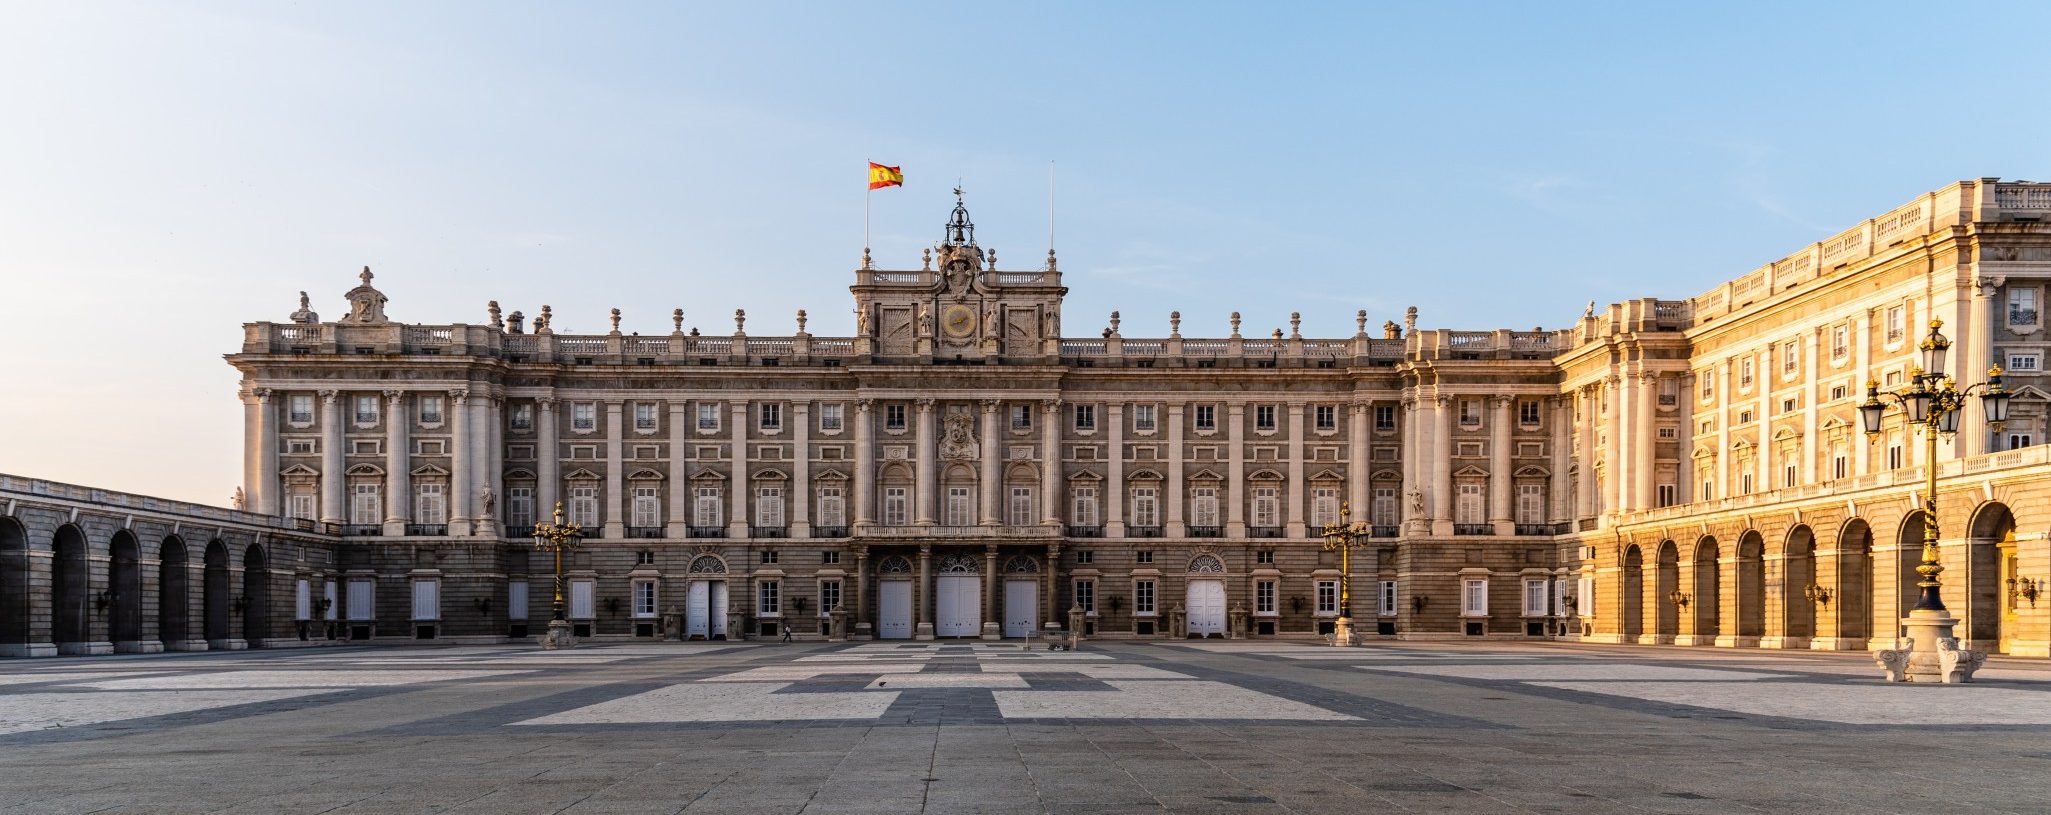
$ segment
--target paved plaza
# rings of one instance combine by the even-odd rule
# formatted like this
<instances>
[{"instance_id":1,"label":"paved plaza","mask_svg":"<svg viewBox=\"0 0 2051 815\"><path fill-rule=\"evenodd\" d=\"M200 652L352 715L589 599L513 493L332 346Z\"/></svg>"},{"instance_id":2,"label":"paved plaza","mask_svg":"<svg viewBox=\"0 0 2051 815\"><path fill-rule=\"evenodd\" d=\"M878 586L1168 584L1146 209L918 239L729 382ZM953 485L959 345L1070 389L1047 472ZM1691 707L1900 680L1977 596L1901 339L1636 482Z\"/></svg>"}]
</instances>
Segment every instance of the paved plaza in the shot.
<instances>
[{"instance_id":1,"label":"paved plaza","mask_svg":"<svg viewBox=\"0 0 2051 815\"><path fill-rule=\"evenodd\" d=\"M1866 655L1526 644L1382 645L1354 648L1215 642L1094 644L1079 652L1030 651L1012 643L692 644L591 645L561 653L522 647L345 648L0 662L0 813L547 813L1586 812L2045 812L2051 799L2051 664L1996 659L1972 686L1884 685Z\"/></svg>"}]
</instances>

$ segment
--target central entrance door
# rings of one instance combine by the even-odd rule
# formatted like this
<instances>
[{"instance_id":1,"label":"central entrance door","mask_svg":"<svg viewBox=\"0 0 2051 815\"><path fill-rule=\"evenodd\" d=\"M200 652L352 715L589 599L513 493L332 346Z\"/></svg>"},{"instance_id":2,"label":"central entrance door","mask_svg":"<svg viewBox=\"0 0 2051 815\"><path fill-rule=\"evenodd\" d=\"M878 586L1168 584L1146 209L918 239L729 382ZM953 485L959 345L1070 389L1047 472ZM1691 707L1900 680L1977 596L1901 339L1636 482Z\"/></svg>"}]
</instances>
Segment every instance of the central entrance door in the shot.
<instances>
[{"instance_id":1,"label":"central entrance door","mask_svg":"<svg viewBox=\"0 0 2051 815\"><path fill-rule=\"evenodd\" d=\"M941 637L972 637L980 635L980 576L967 574L942 574L936 578L936 599L937 603L935 634Z\"/></svg>"},{"instance_id":2,"label":"central entrance door","mask_svg":"<svg viewBox=\"0 0 2051 815\"><path fill-rule=\"evenodd\" d=\"M889 580L879 582L879 639L910 639L912 635L912 582L905 580Z\"/></svg>"},{"instance_id":3,"label":"central entrance door","mask_svg":"<svg viewBox=\"0 0 2051 815\"><path fill-rule=\"evenodd\" d=\"M1193 635L1223 634L1225 629L1225 587L1222 580L1191 580L1188 585L1188 632Z\"/></svg>"},{"instance_id":4,"label":"central entrance door","mask_svg":"<svg viewBox=\"0 0 2051 815\"><path fill-rule=\"evenodd\" d=\"M727 590L725 581L701 581L692 581L687 588L686 635L687 639L724 639L726 635Z\"/></svg>"},{"instance_id":5,"label":"central entrance door","mask_svg":"<svg viewBox=\"0 0 2051 815\"><path fill-rule=\"evenodd\" d=\"M1036 627L1037 607L1037 581L1025 580L1008 580L1004 586L1004 637L1027 638L1032 636Z\"/></svg>"}]
</instances>

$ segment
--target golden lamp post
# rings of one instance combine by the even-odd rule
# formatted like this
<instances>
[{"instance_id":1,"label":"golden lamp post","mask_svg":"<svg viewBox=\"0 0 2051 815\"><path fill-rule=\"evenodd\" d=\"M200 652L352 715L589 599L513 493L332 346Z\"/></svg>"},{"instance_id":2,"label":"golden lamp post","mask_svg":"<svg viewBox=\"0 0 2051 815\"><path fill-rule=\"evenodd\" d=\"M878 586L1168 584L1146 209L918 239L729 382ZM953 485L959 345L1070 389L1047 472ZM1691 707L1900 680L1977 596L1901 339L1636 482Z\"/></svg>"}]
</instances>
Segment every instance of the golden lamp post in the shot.
<instances>
[{"instance_id":1,"label":"golden lamp post","mask_svg":"<svg viewBox=\"0 0 2051 815\"><path fill-rule=\"evenodd\" d=\"M2010 394L2004 390L1999 366L1989 369L1987 383L1960 388L1945 372L1946 356L1953 343L1941 333L1942 320L1931 320L1929 333L1920 345L1920 367L1911 371L1908 385L1895 391L1881 392L1877 382L1868 381L1868 399L1858 407L1863 428L1870 439L1879 436L1890 402L1900 406L1906 424L1921 429L1926 443L1924 497L1925 527L1921 561L1918 566L1920 597L1903 622L1910 638L1909 649L1876 651L1876 657L1892 681L1967 681L1984 659L1983 653L1958 649L1953 632L1956 620L1948 612L1941 597L1937 487L1937 447L1939 434L1953 438L1970 396L1978 390L1990 432L1999 433L2005 421Z\"/></svg>"},{"instance_id":2,"label":"golden lamp post","mask_svg":"<svg viewBox=\"0 0 2051 815\"><path fill-rule=\"evenodd\" d=\"M537 550L552 550L554 559L552 618L541 644L547 650L574 648L575 642L570 623L566 619L563 572L563 556L565 551L575 549L581 542L583 529L578 525L566 522L563 506L559 500L554 507L552 523L535 524L532 532Z\"/></svg>"},{"instance_id":3,"label":"golden lamp post","mask_svg":"<svg viewBox=\"0 0 2051 815\"><path fill-rule=\"evenodd\" d=\"M1339 605L1332 643L1336 646L1349 646L1354 643L1350 610L1350 550L1370 545L1371 527L1366 521L1350 521L1350 502L1341 502L1339 524L1325 526L1323 532L1323 551L1338 550L1341 555L1341 579L1339 587Z\"/></svg>"}]
</instances>

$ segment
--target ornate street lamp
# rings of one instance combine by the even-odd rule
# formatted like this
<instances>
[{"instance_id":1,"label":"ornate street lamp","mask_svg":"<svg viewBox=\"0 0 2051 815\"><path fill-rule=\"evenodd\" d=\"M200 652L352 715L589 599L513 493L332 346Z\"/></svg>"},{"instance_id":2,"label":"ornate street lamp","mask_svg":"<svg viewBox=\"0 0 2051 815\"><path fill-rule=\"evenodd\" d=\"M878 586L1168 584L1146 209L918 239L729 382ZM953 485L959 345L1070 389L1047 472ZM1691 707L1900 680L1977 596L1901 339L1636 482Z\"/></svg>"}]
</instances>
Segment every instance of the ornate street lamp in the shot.
<instances>
[{"instance_id":1,"label":"ornate street lamp","mask_svg":"<svg viewBox=\"0 0 2051 815\"><path fill-rule=\"evenodd\" d=\"M1338 550L1341 554L1341 574L1338 616L1336 620L1332 643L1336 646L1348 646L1354 644L1350 611L1350 549L1369 546L1372 527L1365 521L1355 522L1350 520L1350 502L1342 502L1340 509L1340 522L1336 525L1327 525L1323 531L1323 550L1328 551Z\"/></svg>"},{"instance_id":2,"label":"ornate street lamp","mask_svg":"<svg viewBox=\"0 0 2051 815\"><path fill-rule=\"evenodd\" d=\"M553 650L574 647L575 641L570 624L566 617L563 572L563 555L566 550L574 550L581 542L583 528L573 523L567 523L562 503L558 501L554 509L552 523L535 524L532 532L537 550L552 550L554 557L554 575L552 609L552 618L541 644L544 649Z\"/></svg>"},{"instance_id":3,"label":"ornate street lamp","mask_svg":"<svg viewBox=\"0 0 2051 815\"><path fill-rule=\"evenodd\" d=\"M1999 433L2006 419L2010 394L2003 389L2000 366L1989 369L1987 382L1960 388L1946 373L1946 356L1953 343L1941 333L1942 320L1931 320L1929 333L1919 346L1921 367L1910 371L1910 384L1900 390L1882 393L1877 382L1868 380L1868 398L1858 409L1864 430L1870 439L1880 434L1890 401L1900 406L1907 425L1921 427L1926 443L1924 499L1925 527L1921 563L1916 567L1920 597L1903 622L1910 635L1909 649L1880 651L1875 654L1891 679L1933 681L1968 678L1984 659L1984 653L1960 650L1953 634L1954 623L1941 598L1937 488L1937 445L1939 435L1953 436L1970 397L1978 391L1991 433Z\"/></svg>"}]
</instances>

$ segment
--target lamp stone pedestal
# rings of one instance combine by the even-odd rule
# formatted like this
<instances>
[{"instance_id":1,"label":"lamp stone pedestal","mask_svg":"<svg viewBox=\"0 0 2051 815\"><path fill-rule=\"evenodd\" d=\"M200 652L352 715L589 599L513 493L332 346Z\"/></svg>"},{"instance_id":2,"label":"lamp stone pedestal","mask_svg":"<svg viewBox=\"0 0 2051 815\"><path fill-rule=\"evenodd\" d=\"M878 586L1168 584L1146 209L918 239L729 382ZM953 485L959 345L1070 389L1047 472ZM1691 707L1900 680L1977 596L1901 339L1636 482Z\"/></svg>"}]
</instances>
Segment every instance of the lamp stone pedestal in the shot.
<instances>
[{"instance_id":1,"label":"lamp stone pedestal","mask_svg":"<svg viewBox=\"0 0 2051 815\"><path fill-rule=\"evenodd\" d=\"M1354 645L1351 617L1340 617L1335 620L1332 645L1342 647Z\"/></svg>"},{"instance_id":2,"label":"lamp stone pedestal","mask_svg":"<svg viewBox=\"0 0 2051 815\"><path fill-rule=\"evenodd\" d=\"M1909 645L1904 649L1874 651L1875 661L1884 669L1887 681L1937 683L1968 683L1972 676L1986 661L1986 652L1960 649L1953 634L1956 619L1943 610L1915 609L1903 621Z\"/></svg>"},{"instance_id":3,"label":"lamp stone pedestal","mask_svg":"<svg viewBox=\"0 0 2051 815\"><path fill-rule=\"evenodd\" d=\"M575 647L576 643L571 624L564 620L557 619L550 622L546 632L541 641L541 645L544 650L563 650Z\"/></svg>"}]
</instances>

